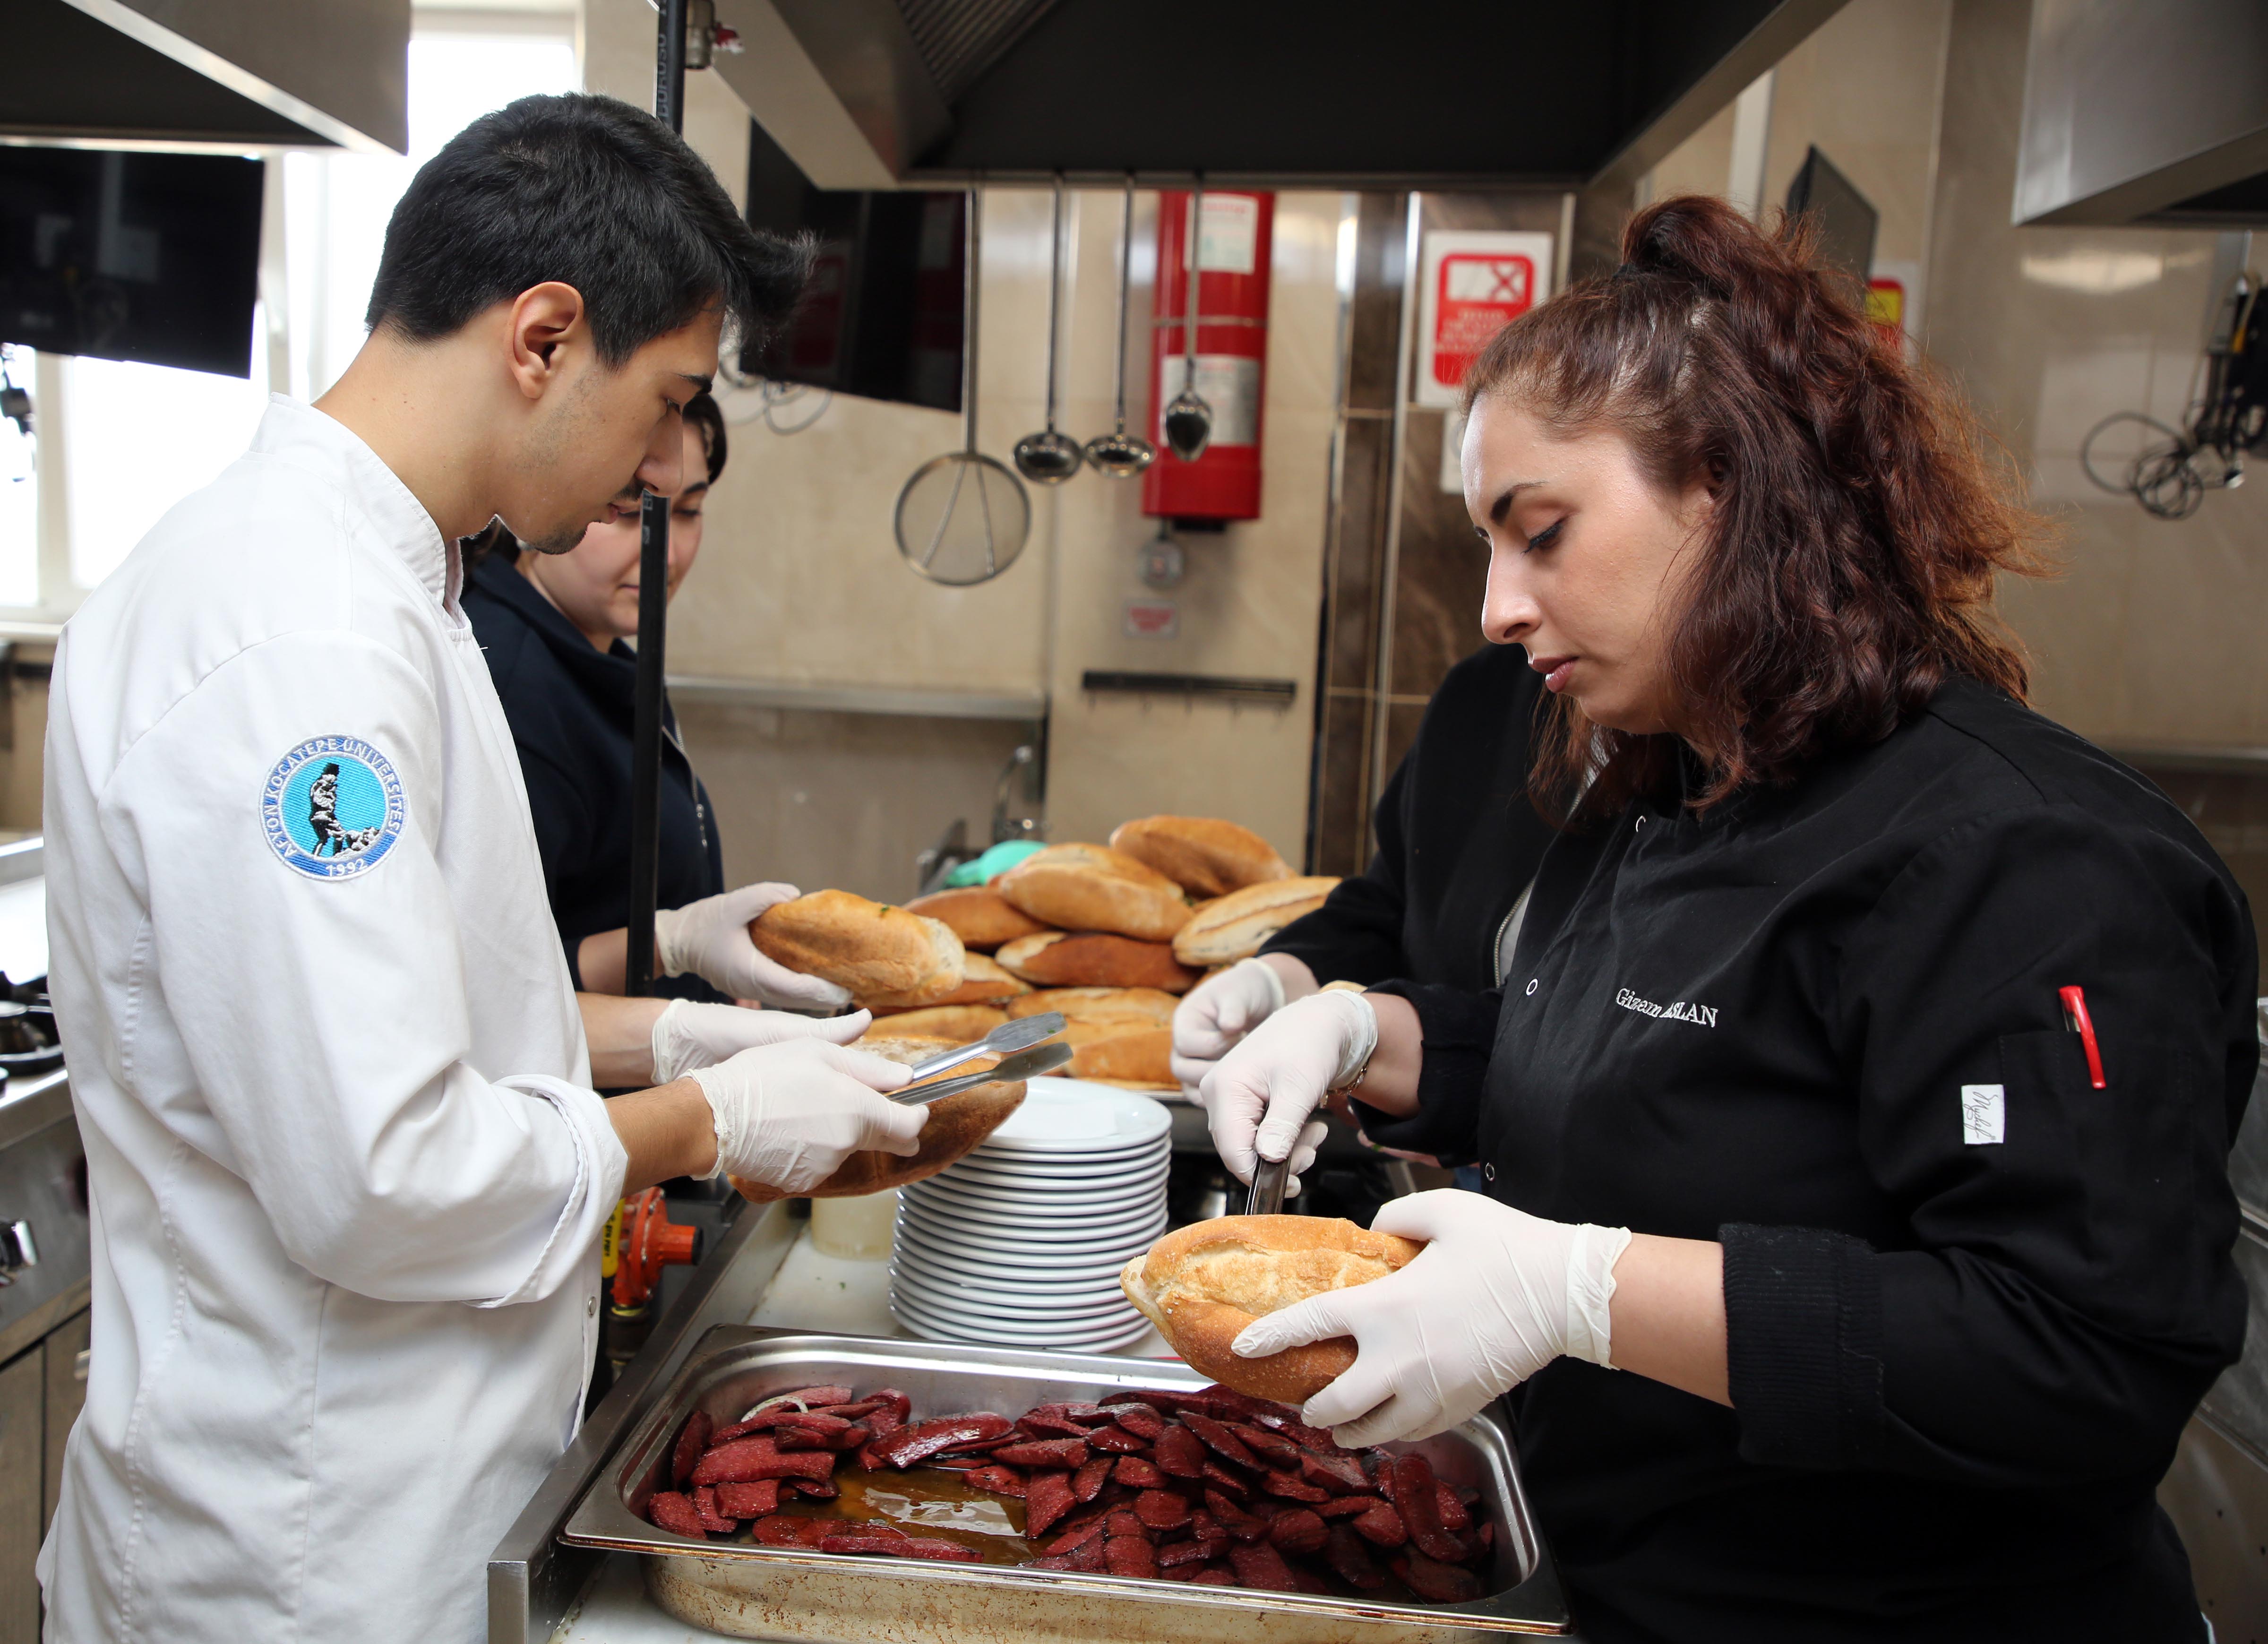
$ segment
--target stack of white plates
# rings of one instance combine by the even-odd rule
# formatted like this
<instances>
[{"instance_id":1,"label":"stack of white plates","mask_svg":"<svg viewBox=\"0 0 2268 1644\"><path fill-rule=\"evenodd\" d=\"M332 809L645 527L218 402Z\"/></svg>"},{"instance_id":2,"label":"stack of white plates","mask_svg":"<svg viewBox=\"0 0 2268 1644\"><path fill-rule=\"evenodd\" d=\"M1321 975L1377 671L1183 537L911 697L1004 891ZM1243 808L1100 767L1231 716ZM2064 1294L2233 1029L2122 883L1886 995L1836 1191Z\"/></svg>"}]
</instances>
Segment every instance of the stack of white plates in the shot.
<instances>
[{"instance_id":1,"label":"stack of white plates","mask_svg":"<svg viewBox=\"0 0 2268 1644\"><path fill-rule=\"evenodd\" d=\"M1022 1106L983 1144L946 1171L901 1190L891 1268L890 1304L895 1316L915 1335L926 1339L1102 1352L1134 1343L1150 1328L1122 1295L1118 1271L1166 1230L1171 1123L1167 1109L1151 1097L1074 1080L1029 1080Z\"/></svg>"}]
</instances>

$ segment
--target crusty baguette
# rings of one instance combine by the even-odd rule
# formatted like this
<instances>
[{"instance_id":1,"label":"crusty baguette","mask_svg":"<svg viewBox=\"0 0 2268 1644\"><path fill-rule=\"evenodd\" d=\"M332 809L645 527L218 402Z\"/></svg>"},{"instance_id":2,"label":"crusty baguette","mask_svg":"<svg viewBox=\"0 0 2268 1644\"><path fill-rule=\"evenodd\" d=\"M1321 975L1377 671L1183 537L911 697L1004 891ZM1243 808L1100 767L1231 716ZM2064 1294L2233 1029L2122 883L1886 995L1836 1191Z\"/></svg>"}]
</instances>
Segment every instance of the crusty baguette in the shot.
<instances>
[{"instance_id":1,"label":"crusty baguette","mask_svg":"<svg viewBox=\"0 0 2268 1644\"><path fill-rule=\"evenodd\" d=\"M1201 904L1173 940L1174 953L1182 964L1199 969L1255 955L1270 938L1296 919L1319 908L1340 881L1336 876L1283 878L1232 892Z\"/></svg>"},{"instance_id":2,"label":"crusty baguette","mask_svg":"<svg viewBox=\"0 0 2268 1644\"><path fill-rule=\"evenodd\" d=\"M1059 1037L1074 1049L1069 1069L1071 1077L1140 1081L1144 1087L1162 1089L1175 1087L1169 1063L1172 1043L1171 1027L1141 1025L1131 1021L1071 1022Z\"/></svg>"},{"instance_id":3,"label":"crusty baguette","mask_svg":"<svg viewBox=\"0 0 2268 1644\"><path fill-rule=\"evenodd\" d=\"M1233 822L1211 818L1158 815L1123 822L1110 836L1109 847L1150 866L1198 896L1219 896L1248 886L1289 876L1292 869L1262 837Z\"/></svg>"},{"instance_id":4,"label":"crusty baguette","mask_svg":"<svg viewBox=\"0 0 2268 1644\"><path fill-rule=\"evenodd\" d=\"M1081 986L1140 987L1176 993L1186 992L1197 979L1197 973L1176 962L1171 945L1105 933L1049 932L1020 939L1003 947L997 955L999 964L1026 981L1043 987Z\"/></svg>"},{"instance_id":5,"label":"crusty baguette","mask_svg":"<svg viewBox=\"0 0 2268 1644\"><path fill-rule=\"evenodd\" d=\"M758 950L786 968L836 983L859 997L902 995L909 1004L933 1004L961 986L965 953L957 936L943 923L839 890L822 890L771 907L749 925L749 934Z\"/></svg>"},{"instance_id":6,"label":"crusty baguette","mask_svg":"<svg viewBox=\"0 0 2268 1644\"><path fill-rule=\"evenodd\" d=\"M908 911L939 920L955 932L967 949L990 952L1005 943L1049 928L1015 907L988 885L946 889L917 899L906 905Z\"/></svg>"},{"instance_id":7,"label":"crusty baguette","mask_svg":"<svg viewBox=\"0 0 2268 1644\"><path fill-rule=\"evenodd\" d=\"M859 996L856 1003L880 1014L936 1006L998 1005L1032 990L1029 985L987 955L980 953L965 953L962 961L962 979L959 986L937 998L933 990L917 990L909 993L889 993Z\"/></svg>"},{"instance_id":8,"label":"crusty baguette","mask_svg":"<svg viewBox=\"0 0 2268 1644\"><path fill-rule=\"evenodd\" d=\"M877 1150L853 1153L828 1180L808 1191L810 1197L845 1197L872 1194L927 1178L961 1159L991 1134L1021 1103L1027 1089L1022 1081L995 1081L931 1102L916 1154L905 1157ZM944 1038L867 1035L853 1047L909 1065L950 1045ZM731 1184L752 1202L765 1204L789 1195L768 1185L733 1176ZM986 1057L944 1071L936 1079L951 1078L997 1064L998 1058Z\"/></svg>"},{"instance_id":9,"label":"crusty baguette","mask_svg":"<svg viewBox=\"0 0 2268 1644\"><path fill-rule=\"evenodd\" d=\"M979 1039L1010 1020L1005 1011L995 1006L979 1004L940 1006L885 1014L878 1024L884 1031L935 1038L943 1043L965 1044Z\"/></svg>"},{"instance_id":10,"label":"crusty baguette","mask_svg":"<svg viewBox=\"0 0 2268 1644\"><path fill-rule=\"evenodd\" d=\"M1189 917L1189 904L1179 885L1130 857L1090 843L1051 845L1030 856L992 882L995 889L1013 906L1051 928L1104 932L1150 941L1169 941Z\"/></svg>"},{"instance_id":11,"label":"crusty baguette","mask_svg":"<svg viewBox=\"0 0 2268 1644\"><path fill-rule=\"evenodd\" d=\"M1012 1019L1050 1012L1059 1013L1071 1021L1133 1021L1145 1025L1170 1025L1178 1002L1174 995L1155 989L1087 986L1042 990L1015 998L1005 1007Z\"/></svg>"},{"instance_id":12,"label":"crusty baguette","mask_svg":"<svg viewBox=\"0 0 2268 1644\"><path fill-rule=\"evenodd\" d=\"M1342 1219L1281 1215L1219 1218L1169 1232L1121 1272L1122 1290L1193 1368L1238 1392L1299 1405L1352 1366L1357 1352L1352 1338L1333 1338L1260 1359L1239 1359L1230 1344L1256 1318L1320 1294L1383 1277L1413 1259L1425 1247L1410 1240L1366 1230Z\"/></svg>"}]
</instances>

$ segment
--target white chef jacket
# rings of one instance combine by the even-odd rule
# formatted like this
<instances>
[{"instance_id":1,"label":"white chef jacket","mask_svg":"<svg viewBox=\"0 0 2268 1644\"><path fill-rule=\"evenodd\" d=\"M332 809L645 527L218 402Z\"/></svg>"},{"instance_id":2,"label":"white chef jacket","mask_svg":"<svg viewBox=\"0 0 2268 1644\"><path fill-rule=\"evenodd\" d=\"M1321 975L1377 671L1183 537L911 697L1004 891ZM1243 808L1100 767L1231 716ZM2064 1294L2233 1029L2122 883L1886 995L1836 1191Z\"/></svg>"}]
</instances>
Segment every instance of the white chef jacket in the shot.
<instances>
[{"instance_id":1,"label":"white chef jacket","mask_svg":"<svg viewBox=\"0 0 2268 1644\"><path fill-rule=\"evenodd\" d=\"M483 1637L485 1559L576 1428L598 1323L598 1233L620 1192L627 1161L594 1092L575 999L553 927L512 735L457 596L461 567L420 503L361 441L321 412L276 396L247 456L167 513L69 623L55 658L47 742L45 819L52 991L87 1155L92 1215L92 1340L86 1405L69 1440L59 1509L40 1560L50 1640L403 1642Z\"/></svg>"}]
</instances>

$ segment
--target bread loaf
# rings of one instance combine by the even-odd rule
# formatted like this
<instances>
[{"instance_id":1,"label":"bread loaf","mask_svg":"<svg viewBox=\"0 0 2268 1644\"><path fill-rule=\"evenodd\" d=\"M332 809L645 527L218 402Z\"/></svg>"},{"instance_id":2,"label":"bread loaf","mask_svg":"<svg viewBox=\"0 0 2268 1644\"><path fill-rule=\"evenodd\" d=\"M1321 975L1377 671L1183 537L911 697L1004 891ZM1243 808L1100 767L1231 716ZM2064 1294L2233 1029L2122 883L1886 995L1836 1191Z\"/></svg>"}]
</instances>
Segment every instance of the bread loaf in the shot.
<instances>
[{"instance_id":1,"label":"bread loaf","mask_svg":"<svg viewBox=\"0 0 2268 1644\"><path fill-rule=\"evenodd\" d=\"M1339 881L1335 876L1289 877L1232 892L1200 905L1172 943L1175 957L1185 965L1199 970L1256 955L1264 943L1287 925L1320 907Z\"/></svg>"},{"instance_id":2,"label":"bread loaf","mask_svg":"<svg viewBox=\"0 0 2268 1644\"><path fill-rule=\"evenodd\" d=\"M934 1006L998 1005L1032 990L1028 984L981 952L963 955L961 984L939 998L930 990L861 996L856 1002L880 1014Z\"/></svg>"},{"instance_id":3,"label":"bread loaf","mask_svg":"<svg viewBox=\"0 0 2268 1644\"><path fill-rule=\"evenodd\" d=\"M1071 1022L1059 1036L1074 1049L1068 1073L1073 1077L1112 1081L1149 1090L1171 1090L1178 1087L1170 1068L1171 1027L1145 1025L1131 1021Z\"/></svg>"},{"instance_id":4,"label":"bread loaf","mask_svg":"<svg viewBox=\"0 0 2268 1644\"><path fill-rule=\"evenodd\" d=\"M1169 941L1189 917L1189 904L1178 884L1132 858L1093 844L1051 845L1032 855L994 881L994 887L1009 903L1046 925L1063 930L1105 932L1149 941Z\"/></svg>"},{"instance_id":5,"label":"bread loaf","mask_svg":"<svg viewBox=\"0 0 2268 1644\"><path fill-rule=\"evenodd\" d=\"M1212 898L1251 885L1287 877L1292 871L1278 853L1256 834L1235 823L1211 818L1159 815L1123 822L1110 835L1109 847L1152 867L1197 896Z\"/></svg>"},{"instance_id":6,"label":"bread loaf","mask_svg":"<svg viewBox=\"0 0 2268 1644\"><path fill-rule=\"evenodd\" d=\"M1351 1338L1335 1338L1258 1359L1240 1359L1229 1345L1255 1319L1325 1292L1381 1279L1412 1260L1425 1247L1412 1241L1363 1229L1345 1220L1294 1215L1218 1218L1169 1232L1122 1271L1122 1290L1192 1368L1240 1393L1298 1405L1351 1367L1357 1349Z\"/></svg>"},{"instance_id":7,"label":"bread loaf","mask_svg":"<svg viewBox=\"0 0 2268 1644\"><path fill-rule=\"evenodd\" d=\"M942 1045L968 1043L978 1039L1011 1020L1005 1010L990 1005L958 1005L935 1006L884 1015L878 1025L890 1034L935 1038Z\"/></svg>"},{"instance_id":8,"label":"bread loaf","mask_svg":"<svg viewBox=\"0 0 2268 1644\"><path fill-rule=\"evenodd\" d=\"M943 923L839 890L822 890L772 906L751 923L748 933L761 953L788 968L836 983L860 998L896 995L909 1004L933 1004L961 986L965 953L958 938Z\"/></svg>"},{"instance_id":9,"label":"bread loaf","mask_svg":"<svg viewBox=\"0 0 2268 1644\"><path fill-rule=\"evenodd\" d=\"M835 1174L808 1192L810 1197L850 1197L875 1193L927 1178L961 1158L992 1133L1021 1103L1027 1088L1022 1081L993 1081L930 1103L917 1154L905 1157L875 1149L852 1154ZM909 1066L950 1046L943 1038L867 1035L853 1047ZM768 1203L788 1195L766 1184L733 1176L731 1184L752 1203ZM985 1057L946 1070L935 1078L952 1078L997 1064L998 1058Z\"/></svg>"},{"instance_id":10,"label":"bread loaf","mask_svg":"<svg viewBox=\"0 0 2268 1644\"><path fill-rule=\"evenodd\" d=\"M990 952L1005 943L1046 930L1048 926L1014 907L990 886L946 889L917 899L905 905L908 911L939 920L955 932L966 949Z\"/></svg>"},{"instance_id":11,"label":"bread loaf","mask_svg":"<svg viewBox=\"0 0 2268 1644\"><path fill-rule=\"evenodd\" d=\"M1133 1021L1149 1025L1170 1025L1178 1001L1173 995L1159 990L1142 988L1113 988L1092 986L1041 990L1018 997L1005 1007L1012 1019L1050 1012L1059 1013L1071 1021Z\"/></svg>"},{"instance_id":12,"label":"bread loaf","mask_svg":"<svg viewBox=\"0 0 2268 1644\"><path fill-rule=\"evenodd\" d=\"M1197 973L1178 963L1169 943L1144 941L1107 933L1049 932L1020 939L1000 948L998 957L1000 964L1027 982L1047 987L1078 986L1141 987L1177 993L1187 991L1197 981Z\"/></svg>"}]
</instances>

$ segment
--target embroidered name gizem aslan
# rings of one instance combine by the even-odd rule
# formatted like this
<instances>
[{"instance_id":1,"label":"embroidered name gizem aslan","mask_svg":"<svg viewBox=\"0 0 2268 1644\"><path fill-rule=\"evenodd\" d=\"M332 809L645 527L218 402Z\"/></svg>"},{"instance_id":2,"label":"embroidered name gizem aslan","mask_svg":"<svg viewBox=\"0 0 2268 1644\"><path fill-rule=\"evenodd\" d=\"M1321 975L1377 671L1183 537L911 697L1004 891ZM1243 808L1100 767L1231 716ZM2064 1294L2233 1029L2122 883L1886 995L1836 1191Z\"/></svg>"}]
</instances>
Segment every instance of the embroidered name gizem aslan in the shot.
<instances>
[{"instance_id":1,"label":"embroidered name gizem aslan","mask_svg":"<svg viewBox=\"0 0 2268 1644\"><path fill-rule=\"evenodd\" d=\"M1716 1007L1680 1001L1665 1006L1645 999L1627 988L1618 990L1615 1002L1623 1008L1657 1018L1688 1021L1712 1028L1717 1025L1719 1013Z\"/></svg>"}]
</instances>

